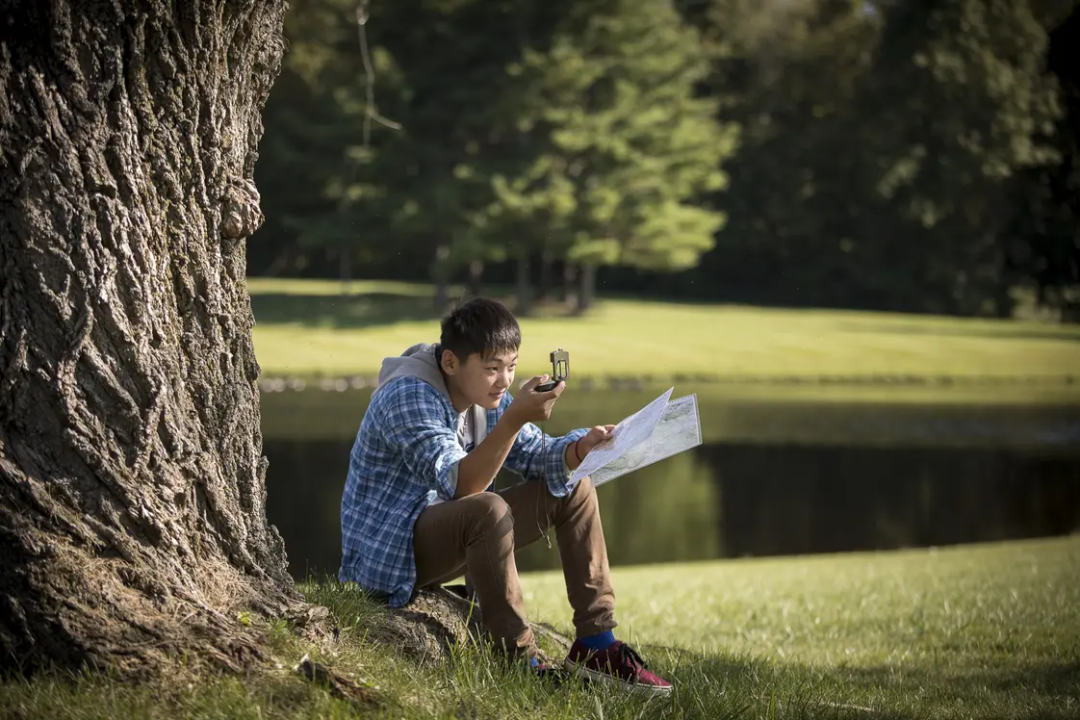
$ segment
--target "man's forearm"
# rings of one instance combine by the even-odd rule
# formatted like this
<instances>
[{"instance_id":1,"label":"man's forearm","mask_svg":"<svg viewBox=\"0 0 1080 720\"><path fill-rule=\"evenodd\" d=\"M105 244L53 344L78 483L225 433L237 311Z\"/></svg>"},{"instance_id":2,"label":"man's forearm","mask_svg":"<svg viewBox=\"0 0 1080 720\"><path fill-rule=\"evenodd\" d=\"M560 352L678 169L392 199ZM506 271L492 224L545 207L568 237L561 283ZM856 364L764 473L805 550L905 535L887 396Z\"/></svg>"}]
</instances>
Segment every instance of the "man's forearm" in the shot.
<instances>
[{"instance_id":1,"label":"man's forearm","mask_svg":"<svg viewBox=\"0 0 1080 720\"><path fill-rule=\"evenodd\" d=\"M483 492L493 480L505 461L523 425L505 412L493 429L479 445L458 462L458 470L457 485L454 497L461 498Z\"/></svg>"},{"instance_id":2,"label":"man's forearm","mask_svg":"<svg viewBox=\"0 0 1080 720\"><path fill-rule=\"evenodd\" d=\"M576 470L580 465L582 461L578 452L578 441L574 441L566 446L564 454L564 459L569 470L572 471Z\"/></svg>"}]
</instances>

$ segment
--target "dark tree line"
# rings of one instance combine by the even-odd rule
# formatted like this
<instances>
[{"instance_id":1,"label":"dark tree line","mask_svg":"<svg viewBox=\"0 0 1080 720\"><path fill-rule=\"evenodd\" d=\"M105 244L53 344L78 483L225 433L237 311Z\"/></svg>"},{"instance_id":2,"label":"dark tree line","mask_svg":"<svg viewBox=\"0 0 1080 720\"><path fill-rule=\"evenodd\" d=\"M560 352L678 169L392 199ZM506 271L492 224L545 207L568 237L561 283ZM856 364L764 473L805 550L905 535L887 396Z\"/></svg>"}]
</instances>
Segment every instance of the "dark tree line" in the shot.
<instances>
[{"instance_id":1,"label":"dark tree line","mask_svg":"<svg viewBox=\"0 0 1080 720\"><path fill-rule=\"evenodd\" d=\"M366 65L354 0L298 0L285 22L291 50L267 108L267 136L257 174L271 210L250 256L249 273L423 279L517 285L520 306L541 295L586 306L595 287L689 298L1009 315L1021 290L1054 307L1066 305L1080 278L1080 226L1076 218L1077 80L1075 2L995 0L791 1L699 0L664 1L400 0L365 4Z\"/></svg>"}]
</instances>

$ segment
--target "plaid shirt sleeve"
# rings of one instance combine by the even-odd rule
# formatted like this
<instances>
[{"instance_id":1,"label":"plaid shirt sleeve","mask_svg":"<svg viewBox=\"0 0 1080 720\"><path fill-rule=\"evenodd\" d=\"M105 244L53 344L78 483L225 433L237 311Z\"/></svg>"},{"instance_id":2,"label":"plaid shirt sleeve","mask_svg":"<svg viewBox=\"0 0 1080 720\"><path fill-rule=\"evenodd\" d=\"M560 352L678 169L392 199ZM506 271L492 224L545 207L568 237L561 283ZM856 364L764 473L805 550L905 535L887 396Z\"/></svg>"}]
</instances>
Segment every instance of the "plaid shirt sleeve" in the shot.
<instances>
[{"instance_id":1,"label":"plaid shirt sleeve","mask_svg":"<svg viewBox=\"0 0 1080 720\"><path fill-rule=\"evenodd\" d=\"M384 437L390 448L397 451L413 477L424 483L442 499L452 499L456 491L457 479L457 463L467 454L458 442L454 431L448 424L445 404L436 389L421 381L414 381L408 392L397 393L397 402L388 405L384 421Z\"/></svg>"},{"instance_id":2,"label":"plaid shirt sleeve","mask_svg":"<svg viewBox=\"0 0 1080 720\"><path fill-rule=\"evenodd\" d=\"M520 475L526 480L538 480L544 478L552 495L559 497L565 497L573 491L575 484L570 479L571 473L565 461L565 453L568 446L587 433L587 429L576 429L560 437L554 437L544 434L535 424L527 423L521 430L504 463L506 468ZM512 401L510 394L506 392L497 411L497 420Z\"/></svg>"}]
</instances>

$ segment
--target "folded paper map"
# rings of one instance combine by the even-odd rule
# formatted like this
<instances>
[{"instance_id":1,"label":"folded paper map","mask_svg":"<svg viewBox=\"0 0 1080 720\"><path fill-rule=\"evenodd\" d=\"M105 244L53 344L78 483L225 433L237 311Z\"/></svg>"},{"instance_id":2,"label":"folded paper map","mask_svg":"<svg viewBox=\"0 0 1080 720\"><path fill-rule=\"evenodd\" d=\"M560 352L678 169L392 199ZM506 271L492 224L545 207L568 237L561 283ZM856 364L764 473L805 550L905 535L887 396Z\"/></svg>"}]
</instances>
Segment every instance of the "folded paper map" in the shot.
<instances>
[{"instance_id":1,"label":"folded paper map","mask_svg":"<svg viewBox=\"0 0 1080 720\"><path fill-rule=\"evenodd\" d=\"M593 485L598 486L620 476L700 445L702 439L696 395L692 394L672 401L670 397L675 388L671 388L644 408L620 422L615 428L611 439L595 447L571 476L576 481L589 475Z\"/></svg>"}]
</instances>

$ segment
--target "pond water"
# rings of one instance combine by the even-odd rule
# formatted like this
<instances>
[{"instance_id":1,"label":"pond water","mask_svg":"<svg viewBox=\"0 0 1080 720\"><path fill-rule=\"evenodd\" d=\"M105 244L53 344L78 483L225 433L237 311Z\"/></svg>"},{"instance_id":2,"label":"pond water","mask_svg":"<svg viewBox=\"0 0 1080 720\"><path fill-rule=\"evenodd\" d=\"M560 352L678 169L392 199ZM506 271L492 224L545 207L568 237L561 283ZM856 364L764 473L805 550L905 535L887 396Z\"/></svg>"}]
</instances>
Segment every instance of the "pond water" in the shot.
<instances>
[{"instance_id":1,"label":"pond water","mask_svg":"<svg viewBox=\"0 0 1080 720\"><path fill-rule=\"evenodd\" d=\"M1004 388L974 392L944 388L924 389L743 388L706 386L676 389L673 398L697 391L704 439L702 446L610 482L598 490L611 565L658 563L730 557L853 551L936 545L1063 534L1080 529L1080 403L1061 397L1062 389ZM282 532L294 578L335 574L340 560L339 510L352 442L370 395L368 390L327 391L309 389L262 394L264 451L270 462L267 478L269 519ZM564 395L546 429L550 434L622 419L667 389L662 387L612 389ZM558 552L542 541L517 553L520 571L558 568ZM498 487L517 481L516 475L499 475Z\"/></svg>"}]
</instances>

